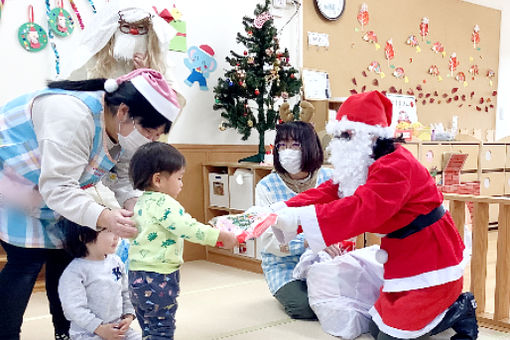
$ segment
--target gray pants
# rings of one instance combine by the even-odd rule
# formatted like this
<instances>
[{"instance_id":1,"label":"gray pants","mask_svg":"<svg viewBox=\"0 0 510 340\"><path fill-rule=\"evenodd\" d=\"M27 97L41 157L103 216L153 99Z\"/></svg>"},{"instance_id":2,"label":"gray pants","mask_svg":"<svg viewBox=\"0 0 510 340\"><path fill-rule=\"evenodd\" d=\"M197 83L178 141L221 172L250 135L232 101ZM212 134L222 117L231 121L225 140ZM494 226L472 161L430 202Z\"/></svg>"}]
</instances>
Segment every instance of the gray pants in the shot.
<instances>
[{"instance_id":1,"label":"gray pants","mask_svg":"<svg viewBox=\"0 0 510 340\"><path fill-rule=\"evenodd\" d=\"M288 283L283 286L275 293L275 297L282 305L285 311L292 319L318 320L316 316L309 304L307 292L307 286L305 281L301 280L296 280Z\"/></svg>"}]
</instances>

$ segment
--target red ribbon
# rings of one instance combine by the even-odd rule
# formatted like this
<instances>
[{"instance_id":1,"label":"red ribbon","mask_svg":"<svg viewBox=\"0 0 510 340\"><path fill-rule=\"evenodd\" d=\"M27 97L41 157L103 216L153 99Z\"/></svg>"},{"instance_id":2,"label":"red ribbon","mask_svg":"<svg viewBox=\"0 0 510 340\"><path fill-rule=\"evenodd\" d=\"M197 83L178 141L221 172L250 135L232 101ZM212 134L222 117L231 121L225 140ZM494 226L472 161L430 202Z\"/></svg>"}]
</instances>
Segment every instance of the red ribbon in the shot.
<instances>
[{"instance_id":1,"label":"red ribbon","mask_svg":"<svg viewBox=\"0 0 510 340\"><path fill-rule=\"evenodd\" d=\"M166 8L162 10L162 11L158 13L157 9L154 5L153 8L158 15L168 23L169 23L174 20L173 16L170 13Z\"/></svg>"},{"instance_id":2,"label":"red ribbon","mask_svg":"<svg viewBox=\"0 0 510 340\"><path fill-rule=\"evenodd\" d=\"M34 21L34 14L33 7L34 6L30 5L28 7L28 18L30 23L33 23Z\"/></svg>"}]
</instances>

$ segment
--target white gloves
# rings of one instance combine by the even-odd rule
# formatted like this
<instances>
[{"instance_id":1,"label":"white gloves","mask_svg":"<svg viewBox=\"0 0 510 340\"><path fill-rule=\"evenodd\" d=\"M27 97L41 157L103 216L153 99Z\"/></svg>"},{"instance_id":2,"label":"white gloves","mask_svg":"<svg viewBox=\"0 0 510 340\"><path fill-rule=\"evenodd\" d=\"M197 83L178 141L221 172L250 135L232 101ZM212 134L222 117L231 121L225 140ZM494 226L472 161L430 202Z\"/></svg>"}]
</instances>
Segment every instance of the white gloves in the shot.
<instances>
[{"instance_id":1,"label":"white gloves","mask_svg":"<svg viewBox=\"0 0 510 340\"><path fill-rule=\"evenodd\" d=\"M282 244L286 244L297 236L297 230L300 223L296 208L288 207L280 210L276 212L278 216L277 222L272 228L274 234L277 240Z\"/></svg>"}]
</instances>

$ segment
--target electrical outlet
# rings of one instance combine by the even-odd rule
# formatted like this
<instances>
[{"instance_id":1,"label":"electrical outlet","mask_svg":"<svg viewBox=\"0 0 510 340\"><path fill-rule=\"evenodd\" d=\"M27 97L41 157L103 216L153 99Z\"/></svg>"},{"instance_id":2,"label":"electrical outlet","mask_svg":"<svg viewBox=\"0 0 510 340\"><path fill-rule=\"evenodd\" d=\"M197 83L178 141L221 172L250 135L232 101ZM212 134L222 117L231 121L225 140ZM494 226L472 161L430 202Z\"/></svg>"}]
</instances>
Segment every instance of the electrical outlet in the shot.
<instances>
[{"instance_id":1,"label":"electrical outlet","mask_svg":"<svg viewBox=\"0 0 510 340\"><path fill-rule=\"evenodd\" d=\"M286 0L272 0L272 4L274 8L285 8L286 6Z\"/></svg>"}]
</instances>

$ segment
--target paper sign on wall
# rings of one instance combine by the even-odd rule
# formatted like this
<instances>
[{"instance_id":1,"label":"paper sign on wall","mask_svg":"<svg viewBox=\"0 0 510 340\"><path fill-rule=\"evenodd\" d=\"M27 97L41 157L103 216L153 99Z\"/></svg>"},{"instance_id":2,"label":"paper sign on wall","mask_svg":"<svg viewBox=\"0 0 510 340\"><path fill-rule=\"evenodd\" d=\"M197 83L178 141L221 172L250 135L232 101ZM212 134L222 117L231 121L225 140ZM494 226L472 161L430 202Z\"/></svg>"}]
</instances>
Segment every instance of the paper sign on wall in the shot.
<instances>
[{"instance_id":1,"label":"paper sign on wall","mask_svg":"<svg viewBox=\"0 0 510 340\"><path fill-rule=\"evenodd\" d=\"M308 45L315 46L324 47L328 48L329 46L329 35L325 33L311 32L307 32L308 38Z\"/></svg>"},{"instance_id":2,"label":"paper sign on wall","mask_svg":"<svg viewBox=\"0 0 510 340\"><path fill-rule=\"evenodd\" d=\"M303 69L302 76L304 91L304 95L306 99L315 100L325 100L331 97L330 93L331 95L329 76L327 72L315 71L311 70Z\"/></svg>"},{"instance_id":3,"label":"paper sign on wall","mask_svg":"<svg viewBox=\"0 0 510 340\"><path fill-rule=\"evenodd\" d=\"M394 94L386 94L387 98L391 101L393 105L392 116L392 120L391 127L395 128L398 123L404 121L404 122L413 123L418 121L417 114L416 105L414 96L406 95Z\"/></svg>"}]
</instances>

